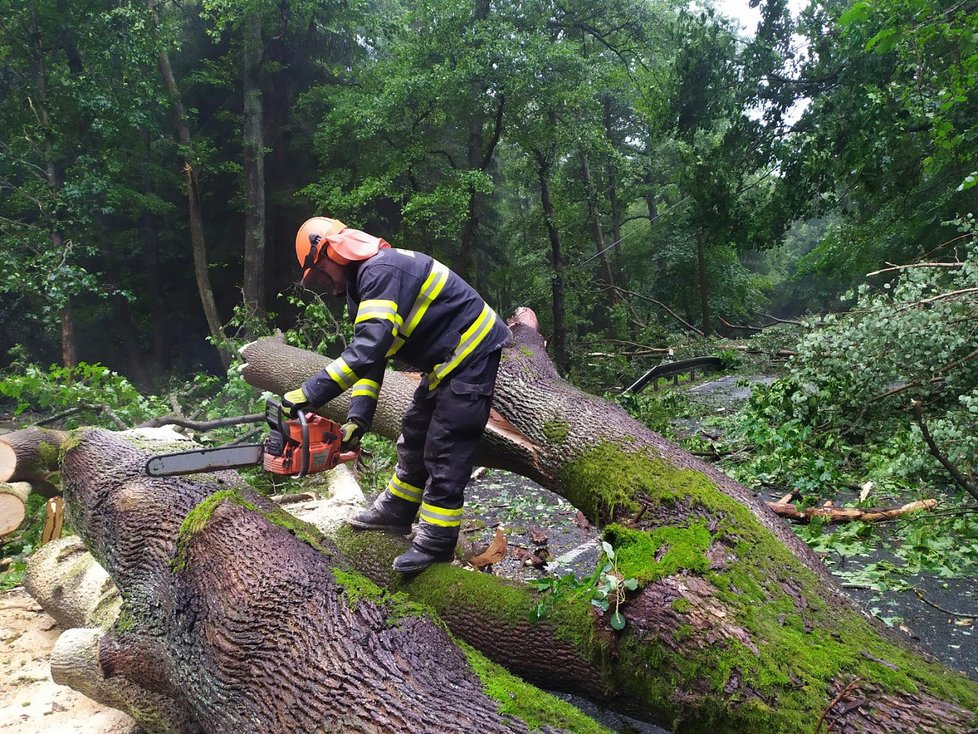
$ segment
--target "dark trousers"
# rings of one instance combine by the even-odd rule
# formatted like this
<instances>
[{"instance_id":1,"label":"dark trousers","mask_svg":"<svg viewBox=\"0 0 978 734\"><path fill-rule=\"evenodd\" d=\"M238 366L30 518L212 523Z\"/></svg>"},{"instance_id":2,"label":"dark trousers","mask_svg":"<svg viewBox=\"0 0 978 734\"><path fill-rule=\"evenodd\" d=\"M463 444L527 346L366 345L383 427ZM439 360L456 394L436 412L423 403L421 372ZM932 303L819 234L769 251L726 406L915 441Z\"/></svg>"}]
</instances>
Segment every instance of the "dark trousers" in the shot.
<instances>
[{"instance_id":1,"label":"dark trousers","mask_svg":"<svg viewBox=\"0 0 978 734\"><path fill-rule=\"evenodd\" d=\"M501 350L496 350L461 367L429 392L427 378L423 377L404 416L397 444L397 458L396 477L409 484L423 489L422 520L427 511L459 510L464 504L464 491L472 471L477 446L489 416Z\"/></svg>"}]
</instances>

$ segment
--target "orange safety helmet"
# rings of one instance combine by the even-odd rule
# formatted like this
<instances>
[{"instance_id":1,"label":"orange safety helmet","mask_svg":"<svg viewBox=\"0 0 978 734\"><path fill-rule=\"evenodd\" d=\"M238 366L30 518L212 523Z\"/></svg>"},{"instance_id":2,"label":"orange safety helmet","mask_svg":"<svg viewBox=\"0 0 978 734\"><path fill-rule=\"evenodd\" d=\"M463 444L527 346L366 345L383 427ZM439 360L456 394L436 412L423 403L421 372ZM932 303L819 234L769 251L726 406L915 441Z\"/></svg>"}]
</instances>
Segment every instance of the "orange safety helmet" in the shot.
<instances>
[{"instance_id":1,"label":"orange safety helmet","mask_svg":"<svg viewBox=\"0 0 978 734\"><path fill-rule=\"evenodd\" d=\"M347 226L339 220L322 217L314 217L303 223L296 235L296 255L304 273L314 266L320 259L324 252L329 259L340 265L346 265L353 261L361 261L370 258L382 249L390 246L385 240Z\"/></svg>"}]
</instances>

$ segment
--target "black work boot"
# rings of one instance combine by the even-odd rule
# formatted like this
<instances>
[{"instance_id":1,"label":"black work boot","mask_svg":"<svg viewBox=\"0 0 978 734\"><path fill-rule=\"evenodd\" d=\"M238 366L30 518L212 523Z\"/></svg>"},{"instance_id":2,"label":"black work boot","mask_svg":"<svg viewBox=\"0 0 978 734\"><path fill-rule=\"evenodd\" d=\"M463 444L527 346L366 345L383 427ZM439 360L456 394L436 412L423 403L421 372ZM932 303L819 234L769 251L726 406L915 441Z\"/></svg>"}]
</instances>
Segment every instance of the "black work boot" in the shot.
<instances>
[{"instance_id":1,"label":"black work boot","mask_svg":"<svg viewBox=\"0 0 978 734\"><path fill-rule=\"evenodd\" d=\"M413 574L421 572L434 563L443 562L451 562L455 556L455 550L459 533L459 527L442 527L421 521L417 532L410 549L396 558L393 563L393 569L398 572L406 574Z\"/></svg>"},{"instance_id":2,"label":"black work boot","mask_svg":"<svg viewBox=\"0 0 978 734\"><path fill-rule=\"evenodd\" d=\"M395 496L386 489L375 501L372 507L359 511L351 516L348 522L354 530L378 530L403 535L410 533L419 505Z\"/></svg>"}]
</instances>

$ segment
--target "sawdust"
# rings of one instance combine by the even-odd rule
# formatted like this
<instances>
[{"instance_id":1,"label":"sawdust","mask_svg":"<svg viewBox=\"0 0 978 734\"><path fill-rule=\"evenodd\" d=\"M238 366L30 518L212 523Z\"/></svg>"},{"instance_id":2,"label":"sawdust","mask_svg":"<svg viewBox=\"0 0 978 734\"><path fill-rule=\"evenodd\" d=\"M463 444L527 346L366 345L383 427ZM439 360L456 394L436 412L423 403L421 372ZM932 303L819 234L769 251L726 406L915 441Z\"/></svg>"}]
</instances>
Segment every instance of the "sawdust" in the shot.
<instances>
[{"instance_id":1,"label":"sawdust","mask_svg":"<svg viewBox=\"0 0 978 734\"><path fill-rule=\"evenodd\" d=\"M55 642L62 630L21 587L0 594L0 734L132 734L135 724L127 715L99 704L71 689L54 683L50 675L48 660Z\"/></svg>"}]
</instances>

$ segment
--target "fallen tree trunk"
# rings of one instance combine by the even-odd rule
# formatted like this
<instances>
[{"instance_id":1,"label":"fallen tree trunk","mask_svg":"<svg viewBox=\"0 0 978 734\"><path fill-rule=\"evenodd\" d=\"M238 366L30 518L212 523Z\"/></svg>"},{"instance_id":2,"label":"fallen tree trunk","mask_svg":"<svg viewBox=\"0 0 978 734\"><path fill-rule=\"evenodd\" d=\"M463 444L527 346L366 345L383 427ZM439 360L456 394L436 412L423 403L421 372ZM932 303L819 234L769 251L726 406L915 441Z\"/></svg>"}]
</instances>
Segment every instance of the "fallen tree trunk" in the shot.
<instances>
[{"instance_id":1,"label":"fallen tree trunk","mask_svg":"<svg viewBox=\"0 0 978 734\"><path fill-rule=\"evenodd\" d=\"M491 657L534 679L602 693L624 708L686 731L808 731L821 719L836 732L961 732L975 726L978 686L914 652L871 621L840 591L816 556L749 490L661 438L612 404L581 392L561 379L545 353L541 335L524 324L513 325L517 343L503 354L492 418L484 435L481 462L518 471L561 494L604 530L616 553L618 573L640 583L619 608L628 625L617 635L605 619L588 614L587 591L554 600L553 626L544 632L526 620L537 598L526 590L499 595L499 584L447 567L435 567L401 587L436 606L453 631ZM321 368L328 359L268 338L245 347L243 377L260 389L282 394ZM403 373L387 373L373 429L393 439L416 381ZM383 541L350 535L348 557L380 582L395 583L383 567L390 554ZM347 404L338 399L323 412L342 420Z\"/></svg>"},{"instance_id":2,"label":"fallen tree trunk","mask_svg":"<svg viewBox=\"0 0 978 734\"><path fill-rule=\"evenodd\" d=\"M150 731L187 733L220 732L260 733L316 732L605 731L567 704L518 682L473 651L462 650L423 608L382 592L350 569L339 550L267 499L247 489L231 488L216 477L151 479L143 473L147 455L109 431L88 430L65 440L62 463L64 495L71 523L118 588L124 601L112 628L100 635L91 628L66 637L67 656L58 658L64 677L80 676L90 691L99 691Z\"/></svg>"},{"instance_id":3,"label":"fallen tree trunk","mask_svg":"<svg viewBox=\"0 0 978 734\"><path fill-rule=\"evenodd\" d=\"M5 434L0 439L0 482L22 481L33 482L41 480L48 482L57 471L57 456L59 448L66 434L60 431L38 428L28 428Z\"/></svg>"}]
</instances>

